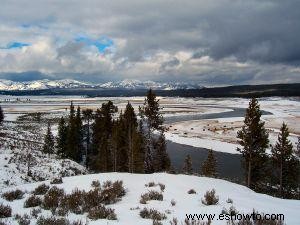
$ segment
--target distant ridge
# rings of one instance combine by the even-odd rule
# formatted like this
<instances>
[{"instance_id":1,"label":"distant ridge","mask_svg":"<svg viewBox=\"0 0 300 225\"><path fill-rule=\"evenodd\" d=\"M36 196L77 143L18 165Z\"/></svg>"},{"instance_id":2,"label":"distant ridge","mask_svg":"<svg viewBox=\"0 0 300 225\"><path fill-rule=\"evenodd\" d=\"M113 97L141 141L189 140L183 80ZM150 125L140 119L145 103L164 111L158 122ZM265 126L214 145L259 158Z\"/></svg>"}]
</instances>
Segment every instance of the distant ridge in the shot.
<instances>
[{"instance_id":1,"label":"distant ridge","mask_svg":"<svg viewBox=\"0 0 300 225\"><path fill-rule=\"evenodd\" d=\"M295 97L300 97L300 82L295 84L282 84L260 85L250 85L232 86L222 87L194 89L175 89L171 90L161 89L155 90L155 92L158 96L173 97L197 97L210 98L233 97L242 97L246 98L255 97L270 97L274 96ZM105 88L95 87L93 88L56 88L37 90L20 90L0 91L0 94L5 95L75 95L83 95L93 97L120 97L145 96L147 89L135 89Z\"/></svg>"},{"instance_id":2,"label":"distant ridge","mask_svg":"<svg viewBox=\"0 0 300 225\"><path fill-rule=\"evenodd\" d=\"M23 91L36 90L59 89L89 88L93 89L114 90L132 90L143 89L145 90L151 88L157 90L165 90L188 89L194 89L203 88L203 86L196 84L184 82L166 82L160 83L162 82L147 81L131 80L127 79L122 81L116 82L109 82L97 84L89 83L70 79L56 80L51 80L45 79L41 80L29 81L17 82L8 80L0 79L0 91L15 91L19 90Z\"/></svg>"}]
</instances>

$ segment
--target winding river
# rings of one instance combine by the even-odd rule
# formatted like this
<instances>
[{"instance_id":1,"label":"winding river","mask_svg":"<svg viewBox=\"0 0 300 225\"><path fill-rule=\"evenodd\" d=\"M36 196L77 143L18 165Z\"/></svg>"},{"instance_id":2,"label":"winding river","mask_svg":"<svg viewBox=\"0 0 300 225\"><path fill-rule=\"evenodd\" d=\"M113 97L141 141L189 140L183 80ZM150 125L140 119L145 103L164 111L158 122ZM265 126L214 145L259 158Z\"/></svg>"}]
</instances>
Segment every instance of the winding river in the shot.
<instances>
[{"instance_id":1,"label":"winding river","mask_svg":"<svg viewBox=\"0 0 300 225\"><path fill-rule=\"evenodd\" d=\"M180 171L183 165L184 160L187 154L191 155L193 166L194 172L199 173L201 166L203 162L207 157L208 149L195 147L190 146L176 143L175 142L167 141L167 150L169 154L171 161L172 165L176 171ZM243 169L241 163L241 154L234 154L219 152L214 151L218 162L218 176L222 178L226 178L240 182L243 180L244 174ZM223 118L240 117L244 117L245 113L245 108L229 108L233 110L231 111L218 113L204 114L200 114L177 116L173 116L165 118L165 123L168 124L172 123L192 120L211 119ZM272 113L266 111L262 111L263 115L271 115Z\"/></svg>"}]
</instances>

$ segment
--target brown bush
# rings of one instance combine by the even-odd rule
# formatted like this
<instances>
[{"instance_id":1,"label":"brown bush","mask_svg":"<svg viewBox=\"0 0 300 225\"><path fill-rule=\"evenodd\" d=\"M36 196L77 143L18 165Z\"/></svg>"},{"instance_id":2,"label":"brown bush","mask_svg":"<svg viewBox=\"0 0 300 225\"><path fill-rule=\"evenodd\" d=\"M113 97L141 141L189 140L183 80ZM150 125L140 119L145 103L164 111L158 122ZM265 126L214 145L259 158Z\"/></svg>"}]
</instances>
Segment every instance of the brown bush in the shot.
<instances>
[{"instance_id":1,"label":"brown bush","mask_svg":"<svg viewBox=\"0 0 300 225\"><path fill-rule=\"evenodd\" d=\"M94 188L100 188L100 186L101 186L99 181L98 180L94 180L94 182L93 180L91 186Z\"/></svg>"},{"instance_id":2,"label":"brown bush","mask_svg":"<svg viewBox=\"0 0 300 225\"><path fill-rule=\"evenodd\" d=\"M159 186L161 191L164 192L165 188L165 185L161 183L158 183Z\"/></svg>"},{"instance_id":3,"label":"brown bush","mask_svg":"<svg viewBox=\"0 0 300 225\"><path fill-rule=\"evenodd\" d=\"M60 200L64 195L64 190L62 189L60 189L55 186L51 188L44 197L43 204L42 202L42 207L47 210L54 210L59 206Z\"/></svg>"},{"instance_id":4,"label":"brown bush","mask_svg":"<svg viewBox=\"0 0 300 225\"><path fill-rule=\"evenodd\" d=\"M55 178L49 183L52 184L62 184L63 182L62 177L57 177L59 178Z\"/></svg>"},{"instance_id":5,"label":"brown bush","mask_svg":"<svg viewBox=\"0 0 300 225\"><path fill-rule=\"evenodd\" d=\"M36 207L41 205L42 203L42 202L41 198L34 195L30 196L29 199L28 197L24 203L24 208Z\"/></svg>"},{"instance_id":6,"label":"brown bush","mask_svg":"<svg viewBox=\"0 0 300 225\"><path fill-rule=\"evenodd\" d=\"M156 183L152 181L153 182L148 182L150 183L144 185L147 187L152 187L156 186Z\"/></svg>"},{"instance_id":7,"label":"brown bush","mask_svg":"<svg viewBox=\"0 0 300 225\"><path fill-rule=\"evenodd\" d=\"M30 213L33 218L37 219L38 217L38 213L39 215L41 213L41 209L39 208L35 208L33 209L32 209Z\"/></svg>"},{"instance_id":8,"label":"brown bush","mask_svg":"<svg viewBox=\"0 0 300 225\"><path fill-rule=\"evenodd\" d=\"M47 185L43 183L44 184L42 184L35 188L35 189L32 193L35 195L42 195L46 194L50 187Z\"/></svg>"},{"instance_id":9,"label":"brown bush","mask_svg":"<svg viewBox=\"0 0 300 225\"><path fill-rule=\"evenodd\" d=\"M194 189L190 189L188 192L188 194L196 194L196 191Z\"/></svg>"},{"instance_id":10,"label":"brown bush","mask_svg":"<svg viewBox=\"0 0 300 225\"><path fill-rule=\"evenodd\" d=\"M0 218L6 218L11 217L12 211L11 207L7 205L3 205L1 202L0 207Z\"/></svg>"},{"instance_id":11,"label":"brown bush","mask_svg":"<svg viewBox=\"0 0 300 225\"><path fill-rule=\"evenodd\" d=\"M68 219L62 218L57 218L53 216L46 218L42 216L40 217L39 217L37 221L37 225L88 225L86 224L79 220L79 221L70 222Z\"/></svg>"},{"instance_id":12,"label":"brown bush","mask_svg":"<svg viewBox=\"0 0 300 225\"><path fill-rule=\"evenodd\" d=\"M98 205L98 206L91 208L88 212L88 218L90 218L92 220L105 219L112 220L116 220L117 218L116 213L115 215L114 209L108 208L107 208L103 205Z\"/></svg>"},{"instance_id":13,"label":"brown bush","mask_svg":"<svg viewBox=\"0 0 300 225\"><path fill-rule=\"evenodd\" d=\"M211 221L206 221L192 220L185 219L184 223L181 224L186 225L211 225Z\"/></svg>"},{"instance_id":14,"label":"brown bush","mask_svg":"<svg viewBox=\"0 0 300 225\"><path fill-rule=\"evenodd\" d=\"M215 189L210 190L212 191L207 191L205 195L204 194L204 199L202 199L202 203L205 205L214 205L218 204L219 200L219 197L215 195Z\"/></svg>"},{"instance_id":15,"label":"brown bush","mask_svg":"<svg viewBox=\"0 0 300 225\"><path fill-rule=\"evenodd\" d=\"M30 216L26 214L22 215L24 216L21 216L18 218L17 219L19 225L30 225L31 220L30 222Z\"/></svg>"},{"instance_id":16,"label":"brown bush","mask_svg":"<svg viewBox=\"0 0 300 225\"><path fill-rule=\"evenodd\" d=\"M101 191L101 203L106 204L112 204L120 200L120 198L124 196L126 192L123 186L123 182L121 181L117 181L113 183L108 181L109 182L104 183L103 187Z\"/></svg>"},{"instance_id":17,"label":"brown bush","mask_svg":"<svg viewBox=\"0 0 300 225\"><path fill-rule=\"evenodd\" d=\"M64 196L61 201L60 207L64 208L68 211L70 211L76 214L82 214L83 212L83 203L85 199L85 192L77 189L74 189L71 194L67 195Z\"/></svg>"},{"instance_id":18,"label":"brown bush","mask_svg":"<svg viewBox=\"0 0 300 225\"><path fill-rule=\"evenodd\" d=\"M140 216L143 218L147 219L151 219L155 221L158 221L163 220L167 218L165 214L164 213L160 213L160 212L154 209L150 209L144 208L144 209L140 211Z\"/></svg>"},{"instance_id":19,"label":"brown bush","mask_svg":"<svg viewBox=\"0 0 300 225\"><path fill-rule=\"evenodd\" d=\"M163 201L163 194L160 193L156 191L152 190L147 193L141 195L140 203L143 204L147 204L148 201L153 200Z\"/></svg>"},{"instance_id":20,"label":"brown bush","mask_svg":"<svg viewBox=\"0 0 300 225\"><path fill-rule=\"evenodd\" d=\"M2 194L2 196L5 200L10 201L18 200L23 198L24 194L24 192L18 189L14 191L12 191L6 192Z\"/></svg>"}]
</instances>

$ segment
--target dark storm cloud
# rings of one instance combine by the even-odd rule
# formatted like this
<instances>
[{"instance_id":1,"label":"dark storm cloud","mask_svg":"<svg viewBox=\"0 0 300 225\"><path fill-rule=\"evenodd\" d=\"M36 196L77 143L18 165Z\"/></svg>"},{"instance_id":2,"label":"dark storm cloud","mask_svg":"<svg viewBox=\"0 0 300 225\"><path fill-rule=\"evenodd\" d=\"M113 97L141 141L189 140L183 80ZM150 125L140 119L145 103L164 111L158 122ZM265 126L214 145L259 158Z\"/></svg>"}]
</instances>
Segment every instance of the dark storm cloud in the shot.
<instances>
[{"instance_id":1,"label":"dark storm cloud","mask_svg":"<svg viewBox=\"0 0 300 225\"><path fill-rule=\"evenodd\" d=\"M272 76L272 82L300 82L300 25L300 0L197 0L188 1L174 0L154 0L150 1L132 0L116 0L100 2L95 0L81 1L43 1L33 0L29 2L25 2L14 0L3 0L0 10L1 33L0 46L4 46L16 39L22 42L33 44L19 51L9 52L1 55L0 70L4 72L25 71L37 71L57 77L71 77L89 80L100 80L112 77L121 79L128 78L164 80L167 78L180 80L185 79L195 80L203 82L228 83L250 83L265 82ZM96 45L90 45L74 41L74 37L84 34L96 43L101 42L101 37L106 37L113 43L107 51L99 51Z\"/></svg>"}]
</instances>

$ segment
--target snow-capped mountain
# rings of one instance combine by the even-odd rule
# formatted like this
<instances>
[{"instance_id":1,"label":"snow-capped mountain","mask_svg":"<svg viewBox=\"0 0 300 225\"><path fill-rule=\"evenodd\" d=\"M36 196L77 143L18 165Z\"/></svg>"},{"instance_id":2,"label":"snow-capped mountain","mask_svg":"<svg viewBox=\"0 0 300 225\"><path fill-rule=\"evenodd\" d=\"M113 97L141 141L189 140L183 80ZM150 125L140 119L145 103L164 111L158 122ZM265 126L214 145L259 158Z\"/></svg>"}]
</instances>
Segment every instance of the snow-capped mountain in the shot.
<instances>
[{"instance_id":1,"label":"snow-capped mountain","mask_svg":"<svg viewBox=\"0 0 300 225\"><path fill-rule=\"evenodd\" d=\"M93 85L78 81L69 79L57 80L48 80L48 79L32 81L19 82L15 82L13 81L0 79L0 90L40 90L44 89L61 88L76 88L93 87Z\"/></svg>"},{"instance_id":2,"label":"snow-capped mountain","mask_svg":"<svg viewBox=\"0 0 300 225\"><path fill-rule=\"evenodd\" d=\"M168 82L163 82L165 83L151 81L127 80L97 84L88 83L70 79L56 80L48 80L48 79L32 81L18 82L8 80L0 79L0 90L6 90L4 91L15 90L31 90L54 89L86 88L114 89L127 90L147 89L151 88L157 90L164 90L187 89L199 89L204 87L200 85L195 83Z\"/></svg>"}]
</instances>

